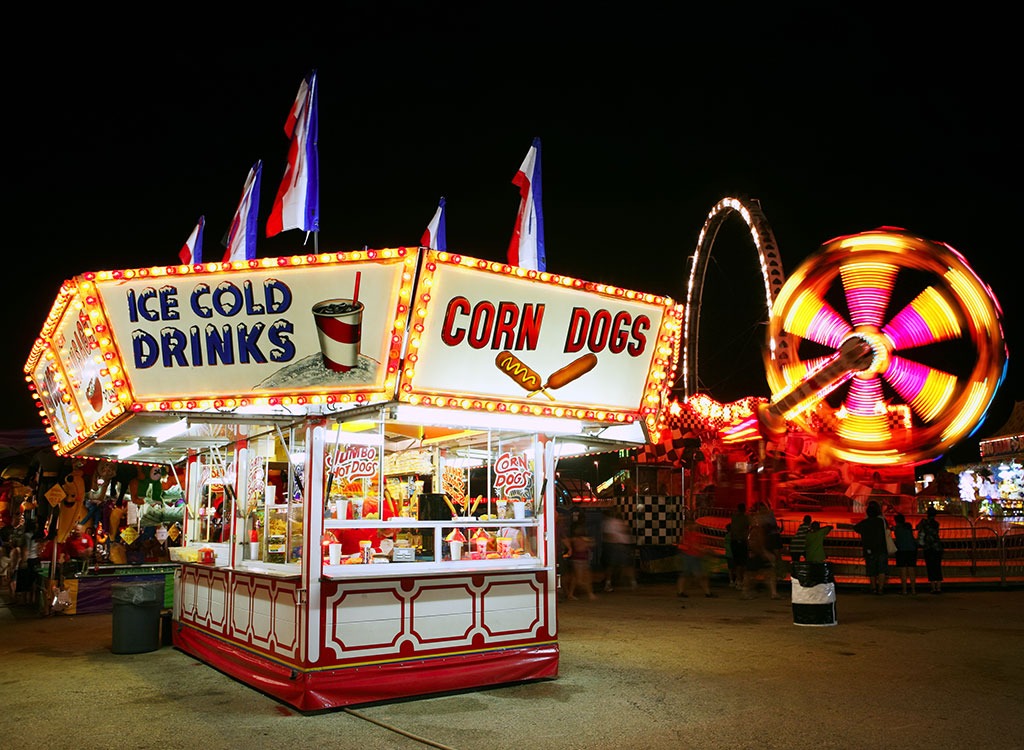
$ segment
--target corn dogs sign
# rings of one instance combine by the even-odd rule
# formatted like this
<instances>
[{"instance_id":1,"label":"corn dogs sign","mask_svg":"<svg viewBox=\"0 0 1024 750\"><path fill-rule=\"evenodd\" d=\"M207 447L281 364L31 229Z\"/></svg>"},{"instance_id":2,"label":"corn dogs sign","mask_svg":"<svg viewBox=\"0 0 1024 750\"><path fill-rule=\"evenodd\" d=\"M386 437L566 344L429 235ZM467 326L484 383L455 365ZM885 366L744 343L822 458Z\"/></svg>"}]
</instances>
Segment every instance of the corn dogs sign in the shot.
<instances>
[{"instance_id":1,"label":"corn dogs sign","mask_svg":"<svg viewBox=\"0 0 1024 750\"><path fill-rule=\"evenodd\" d=\"M445 254L427 254L421 269L420 289L429 288L429 294L418 294L418 314L422 319L422 334L417 341L415 366L406 369L406 384L413 393L461 396L527 404L635 412L639 410L671 301L553 276L520 277L459 259L445 263Z\"/></svg>"}]
</instances>

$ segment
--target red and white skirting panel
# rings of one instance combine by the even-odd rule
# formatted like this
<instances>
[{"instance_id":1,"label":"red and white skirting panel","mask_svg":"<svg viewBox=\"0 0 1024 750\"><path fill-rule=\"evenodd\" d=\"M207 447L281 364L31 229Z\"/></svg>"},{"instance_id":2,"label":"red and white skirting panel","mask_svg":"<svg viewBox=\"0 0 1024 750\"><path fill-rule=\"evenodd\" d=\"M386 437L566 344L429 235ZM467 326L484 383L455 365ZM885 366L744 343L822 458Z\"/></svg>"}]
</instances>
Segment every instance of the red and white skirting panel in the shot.
<instances>
[{"instance_id":1,"label":"red and white skirting panel","mask_svg":"<svg viewBox=\"0 0 1024 750\"><path fill-rule=\"evenodd\" d=\"M174 645L217 669L301 711L313 711L557 676L559 654L552 572L546 570L322 581L304 598L300 578L282 578L186 564L181 566L175 590Z\"/></svg>"}]
</instances>

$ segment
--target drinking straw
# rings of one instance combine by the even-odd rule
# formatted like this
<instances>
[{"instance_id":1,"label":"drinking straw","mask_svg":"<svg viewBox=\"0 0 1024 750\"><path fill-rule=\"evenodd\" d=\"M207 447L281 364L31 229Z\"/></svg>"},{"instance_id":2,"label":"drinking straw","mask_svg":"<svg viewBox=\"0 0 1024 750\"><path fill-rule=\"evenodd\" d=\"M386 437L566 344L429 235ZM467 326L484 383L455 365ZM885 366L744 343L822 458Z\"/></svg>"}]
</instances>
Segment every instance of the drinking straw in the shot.
<instances>
[{"instance_id":1,"label":"drinking straw","mask_svg":"<svg viewBox=\"0 0 1024 750\"><path fill-rule=\"evenodd\" d=\"M356 271L355 277L355 281L353 295L353 304L358 303L359 291L360 284L361 278L361 271Z\"/></svg>"}]
</instances>

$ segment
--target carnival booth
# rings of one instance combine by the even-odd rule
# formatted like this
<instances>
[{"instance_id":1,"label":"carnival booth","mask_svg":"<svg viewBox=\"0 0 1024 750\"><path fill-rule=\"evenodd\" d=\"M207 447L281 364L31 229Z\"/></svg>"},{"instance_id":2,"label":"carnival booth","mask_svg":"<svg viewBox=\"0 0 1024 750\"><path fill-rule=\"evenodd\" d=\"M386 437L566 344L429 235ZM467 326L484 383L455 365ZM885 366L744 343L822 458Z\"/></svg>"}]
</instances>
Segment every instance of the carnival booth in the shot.
<instances>
[{"instance_id":1,"label":"carnival booth","mask_svg":"<svg viewBox=\"0 0 1024 750\"><path fill-rule=\"evenodd\" d=\"M83 274L65 282L25 367L60 454L183 467L185 491L184 545L176 551L173 645L282 702L307 711L558 676L555 478L558 457L642 445L656 433L678 354L682 310L669 299L432 250L400 248Z\"/></svg>"}]
</instances>

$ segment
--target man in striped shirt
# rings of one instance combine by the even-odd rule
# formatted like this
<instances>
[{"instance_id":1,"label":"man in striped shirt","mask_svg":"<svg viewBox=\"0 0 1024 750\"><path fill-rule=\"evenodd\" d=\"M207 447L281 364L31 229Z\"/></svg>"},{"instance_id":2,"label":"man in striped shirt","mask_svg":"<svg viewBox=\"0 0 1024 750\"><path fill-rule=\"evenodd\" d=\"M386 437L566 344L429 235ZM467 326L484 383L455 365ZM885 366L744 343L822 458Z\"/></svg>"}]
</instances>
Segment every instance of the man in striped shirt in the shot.
<instances>
[{"instance_id":1,"label":"man in striped shirt","mask_svg":"<svg viewBox=\"0 0 1024 750\"><path fill-rule=\"evenodd\" d=\"M810 528L812 519L810 515L805 515L793 536L790 543L790 553L791 561L795 563L800 561L804 557L806 546L806 535Z\"/></svg>"}]
</instances>

